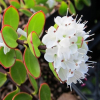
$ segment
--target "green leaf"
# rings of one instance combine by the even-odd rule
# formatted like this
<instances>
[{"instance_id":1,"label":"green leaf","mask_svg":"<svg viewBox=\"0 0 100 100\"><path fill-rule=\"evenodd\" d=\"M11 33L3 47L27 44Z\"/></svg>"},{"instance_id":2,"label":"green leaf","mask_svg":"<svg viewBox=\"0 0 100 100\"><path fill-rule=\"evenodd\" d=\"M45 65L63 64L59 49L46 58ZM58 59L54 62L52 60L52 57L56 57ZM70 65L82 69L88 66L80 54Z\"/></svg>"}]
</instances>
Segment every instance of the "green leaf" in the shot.
<instances>
[{"instance_id":1,"label":"green leaf","mask_svg":"<svg viewBox=\"0 0 100 100\"><path fill-rule=\"evenodd\" d=\"M55 77L59 80L60 80L55 70L54 69L53 63L49 63L49 66Z\"/></svg>"},{"instance_id":2,"label":"green leaf","mask_svg":"<svg viewBox=\"0 0 100 100\"><path fill-rule=\"evenodd\" d=\"M34 31L39 35L37 36L41 36L41 34L43 30L45 22L45 13L44 15L43 11L39 11L37 12L31 16L31 18L29 20L27 28L28 34L28 35L33 31Z\"/></svg>"},{"instance_id":3,"label":"green leaf","mask_svg":"<svg viewBox=\"0 0 100 100\"><path fill-rule=\"evenodd\" d=\"M32 15L32 11L31 13L28 9L22 8L18 10L20 11L29 17L33 16Z\"/></svg>"},{"instance_id":4,"label":"green leaf","mask_svg":"<svg viewBox=\"0 0 100 100\"><path fill-rule=\"evenodd\" d=\"M16 59L20 59L19 60L23 61L23 59L21 51L19 49L15 49L16 55Z\"/></svg>"},{"instance_id":5,"label":"green leaf","mask_svg":"<svg viewBox=\"0 0 100 100\"><path fill-rule=\"evenodd\" d=\"M7 7L7 6L5 2L3 1L5 0L0 0L0 4L4 6L5 10Z\"/></svg>"},{"instance_id":6,"label":"green leaf","mask_svg":"<svg viewBox=\"0 0 100 100\"><path fill-rule=\"evenodd\" d=\"M20 92L20 90L17 86L17 89L14 91L9 93L5 96L3 100L12 100L12 99L14 96L15 95Z\"/></svg>"},{"instance_id":7,"label":"green leaf","mask_svg":"<svg viewBox=\"0 0 100 100\"><path fill-rule=\"evenodd\" d=\"M81 1L83 0L74 0L75 4L75 6L77 9L78 10L82 10L84 6L83 2Z\"/></svg>"},{"instance_id":8,"label":"green leaf","mask_svg":"<svg viewBox=\"0 0 100 100\"><path fill-rule=\"evenodd\" d=\"M32 93L33 95L37 94L38 90L38 86L36 81L28 72L29 80L30 82L35 91Z\"/></svg>"},{"instance_id":9,"label":"green leaf","mask_svg":"<svg viewBox=\"0 0 100 100\"><path fill-rule=\"evenodd\" d=\"M21 6L18 0L9 0L10 4L16 8L17 9L19 9Z\"/></svg>"},{"instance_id":10,"label":"green leaf","mask_svg":"<svg viewBox=\"0 0 100 100\"><path fill-rule=\"evenodd\" d=\"M68 12L67 11L68 6L66 2L62 1L58 11L60 15L64 15Z\"/></svg>"},{"instance_id":11,"label":"green leaf","mask_svg":"<svg viewBox=\"0 0 100 100\"><path fill-rule=\"evenodd\" d=\"M24 0L26 7L26 8L30 8L34 7L35 3L35 0Z\"/></svg>"},{"instance_id":12,"label":"green leaf","mask_svg":"<svg viewBox=\"0 0 100 100\"><path fill-rule=\"evenodd\" d=\"M39 58L41 54L38 48L38 47L41 43L41 42L37 34L35 33L37 32L32 31L34 32L30 32L32 33L28 36L27 41L30 49L34 56L38 58L38 56Z\"/></svg>"},{"instance_id":13,"label":"green leaf","mask_svg":"<svg viewBox=\"0 0 100 100\"><path fill-rule=\"evenodd\" d=\"M24 56L23 57L25 66L27 70L35 79L40 77L41 71L40 70L40 66L38 60L31 52L29 48L26 48L24 52Z\"/></svg>"},{"instance_id":14,"label":"green leaf","mask_svg":"<svg viewBox=\"0 0 100 100\"><path fill-rule=\"evenodd\" d=\"M16 42L18 38L18 34L16 32L11 26L5 25L2 29L1 31L3 38L5 44L10 48L16 48L18 45L18 43Z\"/></svg>"},{"instance_id":15,"label":"green leaf","mask_svg":"<svg viewBox=\"0 0 100 100\"><path fill-rule=\"evenodd\" d=\"M78 47L78 48L82 48L81 47L83 43L83 37L78 37L78 39L76 43Z\"/></svg>"},{"instance_id":16,"label":"green leaf","mask_svg":"<svg viewBox=\"0 0 100 100\"><path fill-rule=\"evenodd\" d=\"M2 73L1 71L0 74L0 87L5 83L7 79L6 74Z\"/></svg>"},{"instance_id":17,"label":"green leaf","mask_svg":"<svg viewBox=\"0 0 100 100\"><path fill-rule=\"evenodd\" d=\"M12 100L32 100L32 96L24 92L19 92L21 93L18 93L14 96Z\"/></svg>"},{"instance_id":18,"label":"green leaf","mask_svg":"<svg viewBox=\"0 0 100 100\"><path fill-rule=\"evenodd\" d=\"M49 86L45 83L44 83L40 86L39 93L39 99L42 100L51 100L51 94Z\"/></svg>"},{"instance_id":19,"label":"green leaf","mask_svg":"<svg viewBox=\"0 0 100 100\"><path fill-rule=\"evenodd\" d=\"M5 68L8 68L14 65L16 56L15 51L16 50L12 49L5 55L3 49L5 48L1 47L0 50L0 61L1 65Z\"/></svg>"},{"instance_id":20,"label":"green leaf","mask_svg":"<svg viewBox=\"0 0 100 100\"><path fill-rule=\"evenodd\" d=\"M46 15L48 12L49 12L47 7L39 5L37 5L32 8L32 9L37 12L38 11L42 10Z\"/></svg>"},{"instance_id":21,"label":"green leaf","mask_svg":"<svg viewBox=\"0 0 100 100\"><path fill-rule=\"evenodd\" d=\"M2 7L0 5L0 15L2 12ZM1 18L0 21L1 23Z\"/></svg>"},{"instance_id":22,"label":"green leaf","mask_svg":"<svg viewBox=\"0 0 100 100\"><path fill-rule=\"evenodd\" d=\"M63 0L56 0L57 2L61 2Z\"/></svg>"},{"instance_id":23,"label":"green leaf","mask_svg":"<svg viewBox=\"0 0 100 100\"><path fill-rule=\"evenodd\" d=\"M18 26L19 22L19 16L18 12L16 8L12 6L9 6L5 11L3 17L3 25L10 25L11 26L16 30Z\"/></svg>"},{"instance_id":24,"label":"green leaf","mask_svg":"<svg viewBox=\"0 0 100 100\"><path fill-rule=\"evenodd\" d=\"M24 65L23 62L17 59L15 63L10 69L10 73L11 77L15 83L16 82L19 86L20 85L25 82L26 78L26 70Z\"/></svg>"},{"instance_id":25,"label":"green leaf","mask_svg":"<svg viewBox=\"0 0 100 100\"><path fill-rule=\"evenodd\" d=\"M43 4L47 2L47 0L35 0L37 4L43 3Z\"/></svg>"},{"instance_id":26,"label":"green leaf","mask_svg":"<svg viewBox=\"0 0 100 100\"><path fill-rule=\"evenodd\" d=\"M91 0L82 0L83 3L87 6L91 6Z\"/></svg>"},{"instance_id":27,"label":"green leaf","mask_svg":"<svg viewBox=\"0 0 100 100\"><path fill-rule=\"evenodd\" d=\"M71 14L75 14L76 16L76 12L74 6L71 1L68 1L68 5L69 11Z\"/></svg>"}]
</instances>

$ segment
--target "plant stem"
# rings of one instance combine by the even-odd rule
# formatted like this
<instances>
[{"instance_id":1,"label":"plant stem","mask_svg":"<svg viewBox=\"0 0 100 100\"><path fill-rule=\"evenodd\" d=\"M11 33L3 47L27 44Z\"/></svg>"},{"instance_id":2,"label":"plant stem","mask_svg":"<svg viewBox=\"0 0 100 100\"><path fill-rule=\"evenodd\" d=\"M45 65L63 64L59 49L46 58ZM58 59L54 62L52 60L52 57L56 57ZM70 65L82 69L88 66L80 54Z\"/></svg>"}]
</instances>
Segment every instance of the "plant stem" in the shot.
<instances>
[{"instance_id":1,"label":"plant stem","mask_svg":"<svg viewBox=\"0 0 100 100\"><path fill-rule=\"evenodd\" d=\"M24 45L28 46L27 42L26 44L24 40L19 40L18 38L17 42L18 44L23 45ZM37 48L41 50L45 50L46 48L46 46L45 45L41 45Z\"/></svg>"},{"instance_id":2,"label":"plant stem","mask_svg":"<svg viewBox=\"0 0 100 100\"><path fill-rule=\"evenodd\" d=\"M13 84L14 85L19 87L23 92L28 92L26 93L32 94L25 86L23 83L21 86L18 86L11 78L9 73L7 72L0 66L0 72L5 73L3 74L7 74L7 78L9 78L9 79ZM39 100L34 96L32 95L33 99L32 97L32 100Z\"/></svg>"}]
</instances>

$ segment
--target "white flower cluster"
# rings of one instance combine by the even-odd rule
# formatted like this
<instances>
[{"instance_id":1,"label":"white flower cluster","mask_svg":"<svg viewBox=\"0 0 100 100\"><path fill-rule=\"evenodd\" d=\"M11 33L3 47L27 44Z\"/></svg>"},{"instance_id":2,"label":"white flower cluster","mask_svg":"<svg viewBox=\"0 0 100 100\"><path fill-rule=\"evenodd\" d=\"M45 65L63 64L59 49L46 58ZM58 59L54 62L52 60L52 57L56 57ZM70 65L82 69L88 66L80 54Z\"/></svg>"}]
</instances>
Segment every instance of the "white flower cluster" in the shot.
<instances>
[{"instance_id":1,"label":"white flower cluster","mask_svg":"<svg viewBox=\"0 0 100 100\"><path fill-rule=\"evenodd\" d=\"M69 16L59 17L59 16L54 19L54 20L57 27L58 28L56 28L52 26L48 29L47 34L43 37L42 41L46 46L47 47L46 52L44 56L45 59L49 62L53 62L54 68L55 69L57 74L61 81L61 82L65 82L68 84L66 85L71 85L72 82L75 83L77 83L78 80L81 84L82 83L81 79L84 79L89 67L91 67L87 65L89 64L84 63L88 60L88 56L86 55L89 50L87 45L87 41L84 40L88 37L89 37L89 32L86 33L84 30L85 28L86 21L82 23L81 22L82 19L80 18L77 22L75 17L75 19L71 16L67 17Z\"/></svg>"}]
</instances>

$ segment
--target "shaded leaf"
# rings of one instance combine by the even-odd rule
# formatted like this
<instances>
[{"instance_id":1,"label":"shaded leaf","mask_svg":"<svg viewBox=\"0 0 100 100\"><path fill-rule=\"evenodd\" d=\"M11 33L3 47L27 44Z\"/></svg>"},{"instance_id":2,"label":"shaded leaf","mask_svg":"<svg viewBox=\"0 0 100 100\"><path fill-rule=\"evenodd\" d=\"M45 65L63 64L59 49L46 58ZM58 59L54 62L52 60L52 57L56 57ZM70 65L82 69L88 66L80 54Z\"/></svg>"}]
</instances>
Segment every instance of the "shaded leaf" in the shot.
<instances>
[{"instance_id":1,"label":"shaded leaf","mask_svg":"<svg viewBox=\"0 0 100 100\"><path fill-rule=\"evenodd\" d=\"M87 6L91 6L91 0L82 0L85 5Z\"/></svg>"},{"instance_id":2,"label":"shaded leaf","mask_svg":"<svg viewBox=\"0 0 100 100\"><path fill-rule=\"evenodd\" d=\"M19 22L19 16L18 12L16 8L12 6L9 6L5 11L3 15L3 25L10 25L11 26L16 30L18 26Z\"/></svg>"},{"instance_id":3,"label":"shaded leaf","mask_svg":"<svg viewBox=\"0 0 100 100\"><path fill-rule=\"evenodd\" d=\"M36 81L28 72L29 80L30 82L35 91L32 93L33 95L37 94L38 90L38 86Z\"/></svg>"},{"instance_id":4,"label":"shaded leaf","mask_svg":"<svg viewBox=\"0 0 100 100\"><path fill-rule=\"evenodd\" d=\"M19 60L23 61L23 59L21 51L19 49L15 49L16 55L16 59L20 59Z\"/></svg>"},{"instance_id":5,"label":"shaded leaf","mask_svg":"<svg viewBox=\"0 0 100 100\"><path fill-rule=\"evenodd\" d=\"M31 8L34 7L35 3L35 0L24 0L25 4L25 5L27 8Z\"/></svg>"},{"instance_id":6,"label":"shaded leaf","mask_svg":"<svg viewBox=\"0 0 100 100\"><path fill-rule=\"evenodd\" d=\"M19 92L21 93L18 93L14 96L12 100L32 100L32 96L24 92Z\"/></svg>"},{"instance_id":7,"label":"shaded leaf","mask_svg":"<svg viewBox=\"0 0 100 100\"><path fill-rule=\"evenodd\" d=\"M35 0L37 4L44 3L48 2L46 1L48 0Z\"/></svg>"},{"instance_id":8,"label":"shaded leaf","mask_svg":"<svg viewBox=\"0 0 100 100\"><path fill-rule=\"evenodd\" d=\"M4 6L5 10L7 7L7 6L5 2L3 1L5 0L0 0L0 4Z\"/></svg>"},{"instance_id":9,"label":"shaded leaf","mask_svg":"<svg viewBox=\"0 0 100 100\"><path fill-rule=\"evenodd\" d=\"M28 9L22 8L18 10L20 11L29 17L33 16L32 15L32 11L31 13Z\"/></svg>"},{"instance_id":10,"label":"shaded leaf","mask_svg":"<svg viewBox=\"0 0 100 100\"><path fill-rule=\"evenodd\" d=\"M84 6L84 5L82 1L83 0L74 0L75 4L75 6L78 10L82 10Z\"/></svg>"},{"instance_id":11,"label":"shaded leaf","mask_svg":"<svg viewBox=\"0 0 100 100\"><path fill-rule=\"evenodd\" d=\"M7 79L6 74L2 73L1 71L0 74L0 87L5 83Z\"/></svg>"},{"instance_id":12,"label":"shaded leaf","mask_svg":"<svg viewBox=\"0 0 100 100\"><path fill-rule=\"evenodd\" d=\"M51 100L51 94L49 86L45 83L44 83L42 84L41 85L39 91L39 99L42 100Z\"/></svg>"},{"instance_id":13,"label":"shaded leaf","mask_svg":"<svg viewBox=\"0 0 100 100\"><path fill-rule=\"evenodd\" d=\"M12 100L12 99L14 96L15 95L20 92L20 90L17 86L17 89L14 91L9 93L5 96L3 100Z\"/></svg>"},{"instance_id":14,"label":"shaded leaf","mask_svg":"<svg viewBox=\"0 0 100 100\"><path fill-rule=\"evenodd\" d=\"M25 66L27 70L35 79L40 77L41 71L40 70L40 66L38 60L32 53L29 48L26 48L24 52L24 56L23 57Z\"/></svg>"},{"instance_id":15,"label":"shaded leaf","mask_svg":"<svg viewBox=\"0 0 100 100\"><path fill-rule=\"evenodd\" d=\"M26 70L24 65L23 62L17 59L15 63L10 69L10 73L11 77L15 83L16 82L19 86L20 85L25 82L26 78Z\"/></svg>"},{"instance_id":16,"label":"shaded leaf","mask_svg":"<svg viewBox=\"0 0 100 100\"><path fill-rule=\"evenodd\" d=\"M58 11L59 11L60 16L61 15L65 15L67 11L68 6L66 2L62 1Z\"/></svg>"},{"instance_id":17,"label":"shaded leaf","mask_svg":"<svg viewBox=\"0 0 100 100\"><path fill-rule=\"evenodd\" d=\"M32 8L32 9L37 12L38 11L42 10L46 15L48 12L49 12L47 7L39 5L37 5Z\"/></svg>"},{"instance_id":18,"label":"shaded leaf","mask_svg":"<svg viewBox=\"0 0 100 100\"><path fill-rule=\"evenodd\" d=\"M8 68L14 65L16 57L15 51L16 50L12 49L5 55L3 49L5 48L1 47L0 50L0 62L4 68Z\"/></svg>"},{"instance_id":19,"label":"shaded leaf","mask_svg":"<svg viewBox=\"0 0 100 100\"><path fill-rule=\"evenodd\" d=\"M21 7L19 1L17 0L9 0L9 3L13 6L18 9Z\"/></svg>"},{"instance_id":20,"label":"shaded leaf","mask_svg":"<svg viewBox=\"0 0 100 100\"><path fill-rule=\"evenodd\" d=\"M69 11L71 14L75 14L76 16L76 12L74 6L71 1L68 1L68 5Z\"/></svg>"}]
</instances>

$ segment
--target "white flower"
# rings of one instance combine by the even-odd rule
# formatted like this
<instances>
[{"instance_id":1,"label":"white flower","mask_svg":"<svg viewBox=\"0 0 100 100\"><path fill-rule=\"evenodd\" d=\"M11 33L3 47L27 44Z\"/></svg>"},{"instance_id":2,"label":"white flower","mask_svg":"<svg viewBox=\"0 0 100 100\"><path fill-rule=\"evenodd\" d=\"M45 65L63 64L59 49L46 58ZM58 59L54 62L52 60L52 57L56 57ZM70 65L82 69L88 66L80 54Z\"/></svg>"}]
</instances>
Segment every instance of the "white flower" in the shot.
<instances>
[{"instance_id":1,"label":"white flower","mask_svg":"<svg viewBox=\"0 0 100 100\"><path fill-rule=\"evenodd\" d=\"M53 8L56 3L56 1L54 0L48 0L46 3L48 4L49 8Z\"/></svg>"},{"instance_id":2,"label":"white flower","mask_svg":"<svg viewBox=\"0 0 100 100\"><path fill-rule=\"evenodd\" d=\"M0 32L0 47L4 47L4 54L7 54L10 50L10 48L6 46L4 42L3 41L1 34Z\"/></svg>"},{"instance_id":3,"label":"white flower","mask_svg":"<svg viewBox=\"0 0 100 100\"><path fill-rule=\"evenodd\" d=\"M20 35L22 35L27 38L27 33L20 28L18 28L17 31Z\"/></svg>"},{"instance_id":4,"label":"white flower","mask_svg":"<svg viewBox=\"0 0 100 100\"><path fill-rule=\"evenodd\" d=\"M87 60L89 63L88 59L87 52L90 51L87 45L87 41L92 41L90 40L84 40L86 39L91 35L87 34L90 32L84 32L86 22L81 23L81 18L77 21L76 22L76 17L74 20L72 16L67 16L61 17L59 16L54 19L54 20L57 25L58 25L57 29L56 29L52 26L49 28L47 34L43 37L42 41L46 46L47 47L46 52L44 56L44 57L48 62L52 62L59 78L60 78L61 82L65 82L69 85L71 85L72 82L75 83L77 83L78 80L81 84L83 82L80 80L85 78L85 74L87 74L88 68L89 67L87 63L86 65ZM95 63L91 61L90 61L90 63Z\"/></svg>"}]
</instances>

